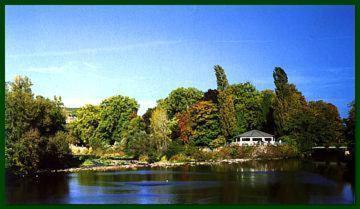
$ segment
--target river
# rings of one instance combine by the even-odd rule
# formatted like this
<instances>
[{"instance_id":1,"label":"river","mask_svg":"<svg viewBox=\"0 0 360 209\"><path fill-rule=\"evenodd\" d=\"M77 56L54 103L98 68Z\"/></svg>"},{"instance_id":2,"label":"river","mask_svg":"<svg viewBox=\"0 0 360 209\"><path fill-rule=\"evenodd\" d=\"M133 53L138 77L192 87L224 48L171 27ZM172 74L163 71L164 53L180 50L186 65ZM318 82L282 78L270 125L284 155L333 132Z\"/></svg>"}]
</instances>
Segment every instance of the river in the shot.
<instances>
[{"instance_id":1,"label":"river","mask_svg":"<svg viewBox=\"0 0 360 209\"><path fill-rule=\"evenodd\" d=\"M312 204L316 203L337 204L354 204L354 178L352 166L338 162L313 161L294 159L287 160L259 161L252 161L229 164L193 166L187 165L169 168L152 168L106 172L84 171L76 173L50 173L40 175L36 178L13 179L8 177L6 183L6 199L8 203L79 204L175 204L183 203L210 204L222 203L227 204L268 204L279 203Z\"/></svg>"}]
</instances>

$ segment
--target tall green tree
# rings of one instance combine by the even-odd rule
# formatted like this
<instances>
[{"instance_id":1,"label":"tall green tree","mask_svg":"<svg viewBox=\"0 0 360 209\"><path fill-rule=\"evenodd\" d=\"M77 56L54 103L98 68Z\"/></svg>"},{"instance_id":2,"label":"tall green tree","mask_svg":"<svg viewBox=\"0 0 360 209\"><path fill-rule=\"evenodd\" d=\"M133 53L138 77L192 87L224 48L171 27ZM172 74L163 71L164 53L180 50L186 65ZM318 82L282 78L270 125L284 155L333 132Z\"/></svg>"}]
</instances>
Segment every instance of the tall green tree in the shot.
<instances>
[{"instance_id":1,"label":"tall green tree","mask_svg":"<svg viewBox=\"0 0 360 209\"><path fill-rule=\"evenodd\" d=\"M174 90L169 94L167 98L164 99L164 107L167 111L167 112L169 119L172 119L178 113L180 113L184 111L192 105L199 101L203 96L203 92L195 88L185 88L181 87Z\"/></svg>"},{"instance_id":2,"label":"tall green tree","mask_svg":"<svg viewBox=\"0 0 360 209\"><path fill-rule=\"evenodd\" d=\"M165 151L166 150L168 145L171 141L170 137L171 131L169 127L170 122L168 118L166 110L160 107L157 107L153 112L151 117L152 143L155 144L156 149L161 153Z\"/></svg>"},{"instance_id":3,"label":"tall green tree","mask_svg":"<svg viewBox=\"0 0 360 209\"><path fill-rule=\"evenodd\" d=\"M143 119L139 116L136 116L129 121L127 122L129 123L125 125L125 128L122 133L122 138L121 145L127 149L125 150L131 154L135 154L136 155L141 153L136 149L136 144L137 142L141 142L147 144L150 142L146 141L146 142L143 140L149 140L148 135L145 130L146 126ZM142 138L144 139L139 139Z\"/></svg>"},{"instance_id":4,"label":"tall green tree","mask_svg":"<svg viewBox=\"0 0 360 209\"><path fill-rule=\"evenodd\" d=\"M238 130L240 132L248 131L254 129L261 129L262 122L263 118L262 117L261 106L262 98L260 92L256 90L256 89L251 83L247 82L245 83L235 84L229 86L229 91L233 98L236 114Z\"/></svg>"},{"instance_id":5,"label":"tall green tree","mask_svg":"<svg viewBox=\"0 0 360 209\"><path fill-rule=\"evenodd\" d=\"M309 109L311 113L312 118L310 128L306 132L312 134L313 144L322 146L325 145L329 146L336 145L340 145L344 143L344 138L343 134L342 123L337 107L330 103L327 103L321 100L319 101L313 101L309 102Z\"/></svg>"},{"instance_id":6,"label":"tall green tree","mask_svg":"<svg viewBox=\"0 0 360 209\"><path fill-rule=\"evenodd\" d=\"M231 139L232 138L237 134L239 133L236 116L236 113L234 105L232 96L229 91L221 91L218 96L219 104L220 122L223 136L227 139Z\"/></svg>"},{"instance_id":7,"label":"tall green tree","mask_svg":"<svg viewBox=\"0 0 360 209\"><path fill-rule=\"evenodd\" d=\"M227 139L231 139L233 137L238 133L237 126L236 112L235 110L233 98L230 90L228 90L229 85L228 82L224 69L220 66L215 64L214 69L217 80L217 85L218 93L217 97L219 109L220 117L220 122L223 136Z\"/></svg>"},{"instance_id":8,"label":"tall green tree","mask_svg":"<svg viewBox=\"0 0 360 209\"><path fill-rule=\"evenodd\" d=\"M8 82L6 86L5 93L5 122L6 144L10 145L20 138L24 133L32 128L36 128L36 121L33 120L36 116L36 109L34 100L34 96L31 89L32 83L28 77L24 77L16 76L13 82Z\"/></svg>"},{"instance_id":9,"label":"tall green tree","mask_svg":"<svg viewBox=\"0 0 360 209\"><path fill-rule=\"evenodd\" d=\"M125 96L117 95L119 96L113 96L108 98L104 100L100 103L100 107L99 117L100 119L99 124L96 130L96 136L94 136L107 144L112 145L116 142L121 142L122 138L122 131L126 128L127 122L137 116L137 111L139 106L137 102L133 99Z\"/></svg>"},{"instance_id":10,"label":"tall green tree","mask_svg":"<svg viewBox=\"0 0 360 209\"><path fill-rule=\"evenodd\" d=\"M287 137L293 141L287 143L297 144L297 145L300 150L306 150L310 149L314 142L310 133L309 130L311 127L311 113L309 113L309 108L305 98L300 91L298 91L295 85L288 83L288 79L286 74L284 70L278 67L276 67L273 73L275 87L274 111L275 133L276 137Z\"/></svg>"},{"instance_id":11,"label":"tall green tree","mask_svg":"<svg viewBox=\"0 0 360 209\"><path fill-rule=\"evenodd\" d=\"M99 106L96 106L89 104L86 105L78 109L76 112L77 117L75 121L71 122L69 125L71 132L75 137L77 140L77 144L82 145L90 146L92 141L97 140L95 139L94 139L97 127L98 127L100 119L100 110Z\"/></svg>"},{"instance_id":12,"label":"tall green tree","mask_svg":"<svg viewBox=\"0 0 360 209\"><path fill-rule=\"evenodd\" d=\"M355 101L354 101L350 103L350 109L348 114L348 118L345 119L345 136L347 140L348 144L353 146L355 142L355 132L356 112L356 108Z\"/></svg>"},{"instance_id":13,"label":"tall green tree","mask_svg":"<svg viewBox=\"0 0 360 209\"><path fill-rule=\"evenodd\" d=\"M275 93L271 90L265 90L261 91L261 117L262 115L261 124L261 129L265 132L273 134L275 133L275 129L274 112L274 108L273 106L275 97Z\"/></svg>"},{"instance_id":14,"label":"tall green tree","mask_svg":"<svg viewBox=\"0 0 360 209\"><path fill-rule=\"evenodd\" d=\"M214 68L217 81L217 90L222 91L226 89L229 85L227 78L227 77L223 68L219 65L215 65Z\"/></svg>"},{"instance_id":15,"label":"tall green tree","mask_svg":"<svg viewBox=\"0 0 360 209\"><path fill-rule=\"evenodd\" d=\"M303 95L296 89L295 85L288 83L287 75L283 69L279 67L276 67L273 73L274 80L275 86L275 92L276 96L274 102L274 116L276 128L276 135L279 136L287 135L291 134L293 128L291 125L290 121L294 119L294 117L304 113L306 109L307 105L306 101Z\"/></svg>"},{"instance_id":16,"label":"tall green tree","mask_svg":"<svg viewBox=\"0 0 360 209\"><path fill-rule=\"evenodd\" d=\"M142 115L142 118L145 124L145 130L147 134L150 134L151 130L150 125L151 125L151 121L150 121L152 113L155 109L155 107L153 108L148 108L146 112Z\"/></svg>"},{"instance_id":17,"label":"tall green tree","mask_svg":"<svg viewBox=\"0 0 360 209\"><path fill-rule=\"evenodd\" d=\"M53 164L48 164L45 162L60 162L63 155L69 154L69 150L66 141L66 134L57 134L65 129L65 115L63 105L60 97L56 97L52 100L39 96L34 96L31 89L32 84L29 78L25 77L17 76L13 82L8 82L5 91L5 133L6 139L5 143L6 163L6 167L16 173L26 173L35 171L41 168L50 168L54 166ZM50 153L49 147L52 148Z\"/></svg>"}]
</instances>

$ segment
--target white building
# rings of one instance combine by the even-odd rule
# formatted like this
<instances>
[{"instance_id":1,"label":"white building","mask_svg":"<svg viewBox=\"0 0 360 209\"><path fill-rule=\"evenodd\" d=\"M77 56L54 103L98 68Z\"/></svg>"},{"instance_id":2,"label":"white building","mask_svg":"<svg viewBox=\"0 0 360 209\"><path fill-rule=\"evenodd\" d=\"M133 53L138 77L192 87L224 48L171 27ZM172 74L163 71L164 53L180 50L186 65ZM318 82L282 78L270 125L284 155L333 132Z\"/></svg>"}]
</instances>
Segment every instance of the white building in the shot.
<instances>
[{"instance_id":1,"label":"white building","mask_svg":"<svg viewBox=\"0 0 360 209\"><path fill-rule=\"evenodd\" d=\"M231 143L234 143L232 144L245 145L259 145L264 144L262 145L269 144L275 145L281 143L281 141L275 139L274 135L269 134L258 130L251 130L235 137L235 141Z\"/></svg>"}]
</instances>

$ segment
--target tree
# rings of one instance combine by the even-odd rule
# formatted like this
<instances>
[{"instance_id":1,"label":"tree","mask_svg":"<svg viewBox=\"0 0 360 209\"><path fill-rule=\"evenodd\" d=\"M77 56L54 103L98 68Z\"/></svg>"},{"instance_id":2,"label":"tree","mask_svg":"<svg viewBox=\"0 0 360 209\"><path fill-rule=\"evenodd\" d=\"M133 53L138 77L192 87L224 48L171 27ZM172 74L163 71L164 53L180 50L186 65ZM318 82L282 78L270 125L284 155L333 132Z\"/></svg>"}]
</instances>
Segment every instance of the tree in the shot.
<instances>
[{"instance_id":1,"label":"tree","mask_svg":"<svg viewBox=\"0 0 360 209\"><path fill-rule=\"evenodd\" d=\"M122 132L125 128L125 124L137 115L137 111L139 106L135 100L131 98L119 95L117 96L113 96L108 98L104 100L100 103L100 109L99 116L100 120L97 128L95 137L106 144L113 145L115 141L120 142L121 140Z\"/></svg>"},{"instance_id":2,"label":"tree","mask_svg":"<svg viewBox=\"0 0 360 209\"><path fill-rule=\"evenodd\" d=\"M36 126L40 132L41 135L48 135L46 136L55 135L58 131L62 131L65 129L66 117L63 104L61 100L61 97L54 97L54 100L51 101L51 100L42 96L36 96L35 101L35 114L36 116L35 120L37 124L36 125Z\"/></svg>"},{"instance_id":3,"label":"tree","mask_svg":"<svg viewBox=\"0 0 360 209\"><path fill-rule=\"evenodd\" d=\"M215 89L216 90L210 89L208 91L204 93L204 96L202 100L205 101L210 101L215 104L217 105L218 103L218 96L219 92Z\"/></svg>"},{"instance_id":4,"label":"tree","mask_svg":"<svg viewBox=\"0 0 360 209\"><path fill-rule=\"evenodd\" d=\"M288 94L288 80L287 75L283 69L279 67L276 67L273 73L274 82L275 86L275 91L276 97L274 103L274 113L276 129L276 135L278 136L282 136L284 135L285 115L289 108L288 109L286 98L287 100Z\"/></svg>"},{"instance_id":5,"label":"tree","mask_svg":"<svg viewBox=\"0 0 360 209\"><path fill-rule=\"evenodd\" d=\"M345 119L345 135L348 142L348 144L352 145L353 146L355 142L355 128L356 108L355 101L354 101L350 103L350 109L348 114L348 118Z\"/></svg>"},{"instance_id":6,"label":"tree","mask_svg":"<svg viewBox=\"0 0 360 209\"><path fill-rule=\"evenodd\" d=\"M261 92L261 117L262 115L261 124L261 129L265 132L273 134L275 133L275 128L274 113L274 109L273 105L275 97L275 95L273 91L271 90L264 90L262 91Z\"/></svg>"},{"instance_id":7,"label":"tree","mask_svg":"<svg viewBox=\"0 0 360 209\"><path fill-rule=\"evenodd\" d=\"M57 131L53 136L49 137L47 142L45 151L46 155L42 155L41 166L41 167L46 168L61 168L65 166L67 166L67 161L68 157L71 153L71 151L68 145L67 139L68 135L69 134L63 131Z\"/></svg>"},{"instance_id":8,"label":"tree","mask_svg":"<svg viewBox=\"0 0 360 209\"><path fill-rule=\"evenodd\" d=\"M67 153L66 149L68 146L63 136L64 142L59 142L64 145L53 153L54 149L49 150L45 149L54 142L53 137L57 136L59 132L65 130L65 116L62 103L61 98L56 97L52 100L39 96L34 97L31 88L32 84L29 78L17 76L13 82L8 82L5 91L5 131L6 141L5 145L6 155L6 167L16 173L27 173L35 171L41 168L50 168L54 165L47 164L45 160L57 160L61 159L63 155Z\"/></svg>"},{"instance_id":9,"label":"tree","mask_svg":"<svg viewBox=\"0 0 360 209\"><path fill-rule=\"evenodd\" d=\"M295 85L288 83L288 79L286 74L284 70L278 67L276 67L273 74L275 86L275 92L276 96L274 102L274 115L276 130L276 135L278 136L289 135L294 127L291 127L291 123L290 121L294 119L294 117L304 113L306 109L307 105L306 101L303 95L296 89Z\"/></svg>"},{"instance_id":10,"label":"tree","mask_svg":"<svg viewBox=\"0 0 360 209\"><path fill-rule=\"evenodd\" d=\"M94 140L95 134L97 132L95 132L99 124L100 118L100 110L99 106L95 106L90 104L87 104L76 111L77 116L76 120L70 123L69 125L70 129L73 134L78 140L78 144L83 145L90 146L92 140Z\"/></svg>"},{"instance_id":11,"label":"tree","mask_svg":"<svg viewBox=\"0 0 360 209\"><path fill-rule=\"evenodd\" d=\"M221 136L221 133L219 117L219 113L218 109L216 105L209 101L200 101L189 108L188 111L183 113L180 117L179 122L180 136L183 142L187 143L192 142L198 146L209 146L211 142Z\"/></svg>"},{"instance_id":12,"label":"tree","mask_svg":"<svg viewBox=\"0 0 360 209\"><path fill-rule=\"evenodd\" d=\"M147 134L150 134L151 130L150 126L151 122L150 121L152 113L155 109L155 107L153 108L148 108L146 112L143 114L142 118L145 124L145 130Z\"/></svg>"},{"instance_id":13,"label":"tree","mask_svg":"<svg viewBox=\"0 0 360 209\"><path fill-rule=\"evenodd\" d=\"M15 174L27 174L35 171L39 169L41 164L41 159L42 153L41 146L41 137L39 131L35 129L31 129L23 134L23 135L11 144L11 146L8 146L8 153L9 155L7 161L8 165L12 170Z\"/></svg>"},{"instance_id":14,"label":"tree","mask_svg":"<svg viewBox=\"0 0 360 209\"><path fill-rule=\"evenodd\" d=\"M217 85L218 93L217 97L219 109L220 117L220 122L222 130L222 133L225 138L229 139L235 136L238 132L237 127L236 112L235 110L233 98L231 94L231 90L227 90L229 85L226 76L224 69L220 66L215 64L214 69L217 80Z\"/></svg>"},{"instance_id":15,"label":"tree","mask_svg":"<svg viewBox=\"0 0 360 209\"><path fill-rule=\"evenodd\" d=\"M163 101L165 105L166 106L164 106L167 111L167 112L169 119L172 119L178 113L180 113L184 111L192 105L199 101L203 96L203 92L195 88L185 88L181 87L172 91L167 98Z\"/></svg>"},{"instance_id":16,"label":"tree","mask_svg":"<svg viewBox=\"0 0 360 209\"><path fill-rule=\"evenodd\" d=\"M180 132L179 136L182 142L187 143L189 142L189 139L192 134L193 136L192 123L191 125L190 115L189 111L186 111L181 114L177 115L178 119L179 132Z\"/></svg>"},{"instance_id":17,"label":"tree","mask_svg":"<svg viewBox=\"0 0 360 209\"><path fill-rule=\"evenodd\" d=\"M215 65L214 67L215 73L217 80L217 90L222 91L226 89L229 85L224 69L220 66L219 65Z\"/></svg>"},{"instance_id":18,"label":"tree","mask_svg":"<svg viewBox=\"0 0 360 209\"><path fill-rule=\"evenodd\" d=\"M311 148L313 141L311 134L309 134L309 130L311 127L311 115L309 112L309 108L304 96L299 92L294 84L289 84L287 76L284 70L278 67L276 67L273 73L275 88L274 110L275 134L278 137L289 136L289 138L296 140L296 144L300 150L307 150Z\"/></svg>"},{"instance_id":19,"label":"tree","mask_svg":"<svg viewBox=\"0 0 360 209\"><path fill-rule=\"evenodd\" d=\"M129 142L140 135L137 134L142 133L140 134L145 133L146 135L145 128L145 124L143 120L140 116L137 116L133 118L124 125L124 129L122 132L122 137L121 144L126 148Z\"/></svg>"},{"instance_id":20,"label":"tree","mask_svg":"<svg viewBox=\"0 0 360 209\"><path fill-rule=\"evenodd\" d=\"M235 84L229 86L229 91L233 98L236 113L237 123L237 129L239 132L243 132L255 129L261 129L262 121L263 123L263 118L261 108L262 98L260 92L256 90L256 89L251 83L247 82L245 83Z\"/></svg>"},{"instance_id":21,"label":"tree","mask_svg":"<svg viewBox=\"0 0 360 209\"><path fill-rule=\"evenodd\" d=\"M151 121L152 139L152 143L155 144L156 149L161 153L165 151L167 147L171 140L169 136L171 133L169 126L169 122L166 110L160 107L157 107L153 112L151 117Z\"/></svg>"},{"instance_id":22,"label":"tree","mask_svg":"<svg viewBox=\"0 0 360 209\"><path fill-rule=\"evenodd\" d=\"M342 144L344 141L342 130L342 124L337 107L330 103L325 102L320 100L321 101L313 101L309 102L309 106L311 113L312 118L310 128L307 132L312 134L314 144L320 146L325 145L329 146Z\"/></svg>"},{"instance_id":23,"label":"tree","mask_svg":"<svg viewBox=\"0 0 360 209\"><path fill-rule=\"evenodd\" d=\"M237 124L236 113L234 105L232 96L231 95L228 91L221 91L218 96L219 104L220 122L223 136L227 139L231 139L232 138L237 134L238 134Z\"/></svg>"},{"instance_id":24,"label":"tree","mask_svg":"<svg viewBox=\"0 0 360 209\"><path fill-rule=\"evenodd\" d=\"M16 141L27 131L36 126L34 119L35 117L35 111L34 96L31 89L32 84L28 77L24 77L16 76L13 82L8 82L6 86L5 93L5 130L6 142L7 146L11 146Z\"/></svg>"}]
</instances>

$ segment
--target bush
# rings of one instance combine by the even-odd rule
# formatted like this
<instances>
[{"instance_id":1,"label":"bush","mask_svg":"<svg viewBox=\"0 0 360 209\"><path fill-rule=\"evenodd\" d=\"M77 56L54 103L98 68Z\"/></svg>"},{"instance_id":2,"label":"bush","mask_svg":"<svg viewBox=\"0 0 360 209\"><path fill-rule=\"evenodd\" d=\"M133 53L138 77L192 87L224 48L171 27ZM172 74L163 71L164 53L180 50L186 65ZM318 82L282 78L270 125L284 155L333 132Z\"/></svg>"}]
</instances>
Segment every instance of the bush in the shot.
<instances>
[{"instance_id":1,"label":"bush","mask_svg":"<svg viewBox=\"0 0 360 209\"><path fill-rule=\"evenodd\" d=\"M153 146L149 143L150 139L148 133L147 135L145 131L141 131L137 133L134 133L134 135L131 135L127 140L127 144L125 150L126 154L134 156L136 158L137 158L141 155L148 154L146 153L150 152L152 148L153 150Z\"/></svg>"},{"instance_id":2,"label":"bush","mask_svg":"<svg viewBox=\"0 0 360 209\"><path fill-rule=\"evenodd\" d=\"M189 158L183 154L178 154L173 156L168 160L171 162L185 162L189 161Z\"/></svg>"},{"instance_id":3,"label":"bush","mask_svg":"<svg viewBox=\"0 0 360 209\"><path fill-rule=\"evenodd\" d=\"M42 141L40 137L40 134L38 130L31 130L24 133L20 139L16 141L14 145L8 149L8 153L9 157L8 160L10 161L8 164L15 174L19 174L21 173L26 174L37 170L40 168L41 160L41 151L40 146Z\"/></svg>"},{"instance_id":4,"label":"bush","mask_svg":"<svg viewBox=\"0 0 360 209\"><path fill-rule=\"evenodd\" d=\"M169 159L173 156L180 153L183 153L185 149L185 147L182 143L182 142L178 140L174 140L176 141L173 141L169 144L167 149L165 153L166 157Z\"/></svg>"},{"instance_id":5,"label":"bush","mask_svg":"<svg viewBox=\"0 0 360 209\"><path fill-rule=\"evenodd\" d=\"M185 144L183 152L183 154L187 156L191 156L194 152L198 151L199 148L196 146L195 147L195 143L191 142L192 143Z\"/></svg>"},{"instance_id":6,"label":"bush","mask_svg":"<svg viewBox=\"0 0 360 209\"><path fill-rule=\"evenodd\" d=\"M225 137L221 136L219 136L219 137L215 139L211 142L210 143L210 147L213 149L223 146L226 144L226 140Z\"/></svg>"},{"instance_id":7,"label":"bush","mask_svg":"<svg viewBox=\"0 0 360 209\"><path fill-rule=\"evenodd\" d=\"M231 157L231 149L233 148L229 147L224 147L220 149L215 153L215 158L219 160L230 159Z\"/></svg>"},{"instance_id":8,"label":"bush","mask_svg":"<svg viewBox=\"0 0 360 209\"><path fill-rule=\"evenodd\" d=\"M160 162L167 162L168 160L166 156L167 155L165 155L161 157Z\"/></svg>"},{"instance_id":9,"label":"bush","mask_svg":"<svg viewBox=\"0 0 360 209\"><path fill-rule=\"evenodd\" d=\"M42 165L43 168L56 168L63 167L67 165L68 157L71 153L71 151L67 142L68 133L62 131L58 131L55 135L48 138L46 146L45 153L43 154Z\"/></svg>"},{"instance_id":10,"label":"bush","mask_svg":"<svg viewBox=\"0 0 360 209\"><path fill-rule=\"evenodd\" d=\"M277 139L279 140L283 143L281 144L286 144L290 146L297 147L299 146L297 141L295 137L286 135L287 136L283 136Z\"/></svg>"},{"instance_id":11,"label":"bush","mask_svg":"<svg viewBox=\"0 0 360 209\"><path fill-rule=\"evenodd\" d=\"M281 152L284 157L295 157L299 155L299 151L297 147L286 144L282 144L284 145L279 145L278 147L280 154Z\"/></svg>"},{"instance_id":12,"label":"bush","mask_svg":"<svg viewBox=\"0 0 360 209\"><path fill-rule=\"evenodd\" d=\"M142 155L140 156L139 157L139 161L141 162L145 162L145 163L149 162L149 157L146 155Z\"/></svg>"},{"instance_id":13,"label":"bush","mask_svg":"<svg viewBox=\"0 0 360 209\"><path fill-rule=\"evenodd\" d=\"M191 156L195 161L208 161L212 159L213 159L213 155L212 152L209 152L198 150L194 152L193 152Z\"/></svg>"}]
</instances>

